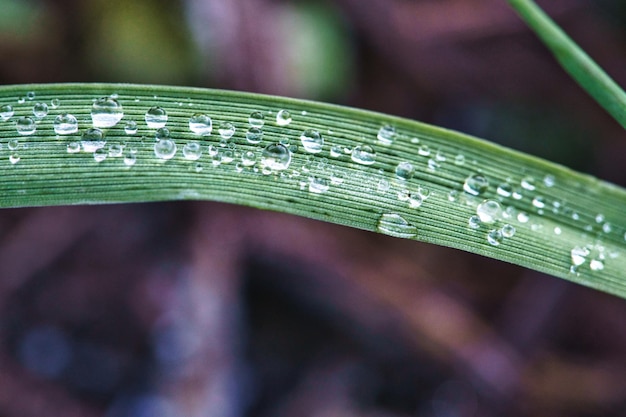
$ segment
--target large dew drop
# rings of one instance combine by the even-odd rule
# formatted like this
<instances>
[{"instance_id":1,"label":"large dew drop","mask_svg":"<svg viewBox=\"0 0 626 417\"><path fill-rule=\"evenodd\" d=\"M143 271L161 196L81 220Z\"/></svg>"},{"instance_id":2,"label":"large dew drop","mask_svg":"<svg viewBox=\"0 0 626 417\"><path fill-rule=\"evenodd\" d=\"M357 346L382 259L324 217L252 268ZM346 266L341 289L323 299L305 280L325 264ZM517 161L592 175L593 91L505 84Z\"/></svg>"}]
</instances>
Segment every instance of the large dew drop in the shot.
<instances>
[{"instance_id":1,"label":"large dew drop","mask_svg":"<svg viewBox=\"0 0 626 417\"><path fill-rule=\"evenodd\" d=\"M314 154L319 153L322 151L324 140L320 132L316 130L312 129L308 129L303 132L300 137L303 146L305 151Z\"/></svg>"},{"instance_id":2,"label":"large dew drop","mask_svg":"<svg viewBox=\"0 0 626 417\"><path fill-rule=\"evenodd\" d=\"M290 112L286 110L281 110L277 113L276 120L277 125L282 126L286 126L290 124L292 120L292 118Z\"/></svg>"},{"instance_id":3,"label":"large dew drop","mask_svg":"<svg viewBox=\"0 0 626 417\"><path fill-rule=\"evenodd\" d=\"M396 132L394 127L389 125L385 125L380 128L377 135L377 138L380 143L386 146L390 146L395 138Z\"/></svg>"},{"instance_id":4,"label":"large dew drop","mask_svg":"<svg viewBox=\"0 0 626 417\"><path fill-rule=\"evenodd\" d=\"M493 229L495 230L490 230L487 234L487 240L489 244L493 246L497 246L501 244L503 240L503 234L501 230Z\"/></svg>"},{"instance_id":5,"label":"large dew drop","mask_svg":"<svg viewBox=\"0 0 626 417\"><path fill-rule=\"evenodd\" d=\"M168 160L174 157L176 153L177 147L174 141L170 139L162 139L154 144L154 152L156 157L163 160Z\"/></svg>"},{"instance_id":6,"label":"large dew drop","mask_svg":"<svg viewBox=\"0 0 626 417\"><path fill-rule=\"evenodd\" d=\"M251 113L248 120L251 127L256 128L262 128L264 124L264 119L265 117L263 113L259 111L256 111Z\"/></svg>"},{"instance_id":7,"label":"large dew drop","mask_svg":"<svg viewBox=\"0 0 626 417\"><path fill-rule=\"evenodd\" d=\"M17 120L16 125L16 129L19 134L25 136L34 134L36 130L36 123L32 118L28 117L22 117Z\"/></svg>"},{"instance_id":8,"label":"large dew drop","mask_svg":"<svg viewBox=\"0 0 626 417\"><path fill-rule=\"evenodd\" d=\"M330 184L328 179L321 177L311 177L309 180L308 190L312 193L317 194L322 194L328 191L330 187Z\"/></svg>"},{"instance_id":9,"label":"large dew drop","mask_svg":"<svg viewBox=\"0 0 626 417\"><path fill-rule=\"evenodd\" d=\"M57 116L54 121L54 130L56 134L61 135L66 135L76 133L78 130L78 121L73 115L66 113Z\"/></svg>"},{"instance_id":10,"label":"large dew drop","mask_svg":"<svg viewBox=\"0 0 626 417\"><path fill-rule=\"evenodd\" d=\"M269 169L273 171L281 171L286 169L289 167L291 160L291 153L287 147L279 143L269 145L264 149L262 153L260 162L262 166Z\"/></svg>"},{"instance_id":11,"label":"large dew drop","mask_svg":"<svg viewBox=\"0 0 626 417\"><path fill-rule=\"evenodd\" d=\"M395 213L383 214L379 219L377 226L378 231L384 234L401 238L414 238L417 234L417 228L411 224L401 216Z\"/></svg>"},{"instance_id":12,"label":"large dew drop","mask_svg":"<svg viewBox=\"0 0 626 417\"><path fill-rule=\"evenodd\" d=\"M395 171L396 177L402 180L408 180L412 178L414 173L414 168L412 164L408 162L404 161L405 162L401 162L396 166Z\"/></svg>"},{"instance_id":13,"label":"large dew drop","mask_svg":"<svg viewBox=\"0 0 626 417\"><path fill-rule=\"evenodd\" d=\"M200 143L196 141L190 141L183 147L182 151L184 158L188 160L195 161L199 159L202 155L202 151Z\"/></svg>"},{"instance_id":14,"label":"large dew drop","mask_svg":"<svg viewBox=\"0 0 626 417\"><path fill-rule=\"evenodd\" d=\"M8 105L4 105L0 106L0 118L2 121L6 121L10 119L14 114L14 110L12 106L7 104Z\"/></svg>"},{"instance_id":15,"label":"large dew drop","mask_svg":"<svg viewBox=\"0 0 626 417\"><path fill-rule=\"evenodd\" d=\"M36 103L33 107L33 115L39 119L44 118L48 113L48 105L45 103Z\"/></svg>"},{"instance_id":16,"label":"large dew drop","mask_svg":"<svg viewBox=\"0 0 626 417\"><path fill-rule=\"evenodd\" d=\"M257 144L262 141L263 136L263 132L260 128L254 127L250 127L246 133L246 138L249 143L253 144Z\"/></svg>"},{"instance_id":17,"label":"large dew drop","mask_svg":"<svg viewBox=\"0 0 626 417\"><path fill-rule=\"evenodd\" d=\"M364 144L357 146L353 149L351 155L351 159L355 162L364 165L371 165L375 163L376 153L372 147L368 145Z\"/></svg>"},{"instance_id":18,"label":"large dew drop","mask_svg":"<svg viewBox=\"0 0 626 417\"><path fill-rule=\"evenodd\" d=\"M168 116L166 111L162 108L158 106L154 106L148 110L145 114L144 118L146 123L149 128L156 129L161 128L165 126L168 120Z\"/></svg>"},{"instance_id":19,"label":"large dew drop","mask_svg":"<svg viewBox=\"0 0 626 417\"><path fill-rule=\"evenodd\" d=\"M493 200L486 200L477 205L476 213L479 217L482 223L491 224L495 222L499 217L501 213L501 206L497 201Z\"/></svg>"},{"instance_id":20,"label":"large dew drop","mask_svg":"<svg viewBox=\"0 0 626 417\"><path fill-rule=\"evenodd\" d=\"M219 125L218 131L220 135L221 138L226 139L230 139L235 133L236 129L234 125L232 123L228 122L224 122Z\"/></svg>"},{"instance_id":21,"label":"large dew drop","mask_svg":"<svg viewBox=\"0 0 626 417\"><path fill-rule=\"evenodd\" d=\"M91 114L93 126L96 128L109 128L114 126L124 117L123 109L120 103L116 100L110 97L102 97L93 102Z\"/></svg>"},{"instance_id":22,"label":"large dew drop","mask_svg":"<svg viewBox=\"0 0 626 417\"><path fill-rule=\"evenodd\" d=\"M84 152L88 152L91 153L95 151L104 147L106 143L104 133L100 129L96 128L90 128L83 133L81 140L81 146Z\"/></svg>"},{"instance_id":23,"label":"large dew drop","mask_svg":"<svg viewBox=\"0 0 626 417\"><path fill-rule=\"evenodd\" d=\"M489 183L488 179L484 176L480 174L473 174L468 176L465 181L463 185L463 190L468 193L472 195L480 195L487 191L488 187L489 187Z\"/></svg>"},{"instance_id":24,"label":"large dew drop","mask_svg":"<svg viewBox=\"0 0 626 417\"><path fill-rule=\"evenodd\" d=\"M210 117L206 114L196 113L189 118L189 128L191 132L197 135L202 136L207 136L211 134L212 130L212 121Z\"/></svg>"}]
</instances>

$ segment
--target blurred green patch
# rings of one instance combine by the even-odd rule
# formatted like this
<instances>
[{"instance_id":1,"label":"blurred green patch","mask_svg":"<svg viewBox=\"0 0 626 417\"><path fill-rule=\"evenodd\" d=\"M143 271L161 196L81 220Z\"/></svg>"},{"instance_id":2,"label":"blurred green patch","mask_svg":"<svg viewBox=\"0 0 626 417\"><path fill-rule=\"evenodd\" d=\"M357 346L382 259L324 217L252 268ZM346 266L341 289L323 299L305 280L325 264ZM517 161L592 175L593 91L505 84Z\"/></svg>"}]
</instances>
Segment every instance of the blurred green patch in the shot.
<instances>
[{"instance_id":1,"label":"blurred green patch","mask_svg":"<svg viewBox=\"0 0 626 417\"><path fill-rule=\"evenodd\" d=\"M36 1L22 0L0 0L0 38L9 38L14 41L25 40L32 38L34 34L39 32L39 25L44 14L44 8L42 3Z\"/></svg>"}]
</instances>

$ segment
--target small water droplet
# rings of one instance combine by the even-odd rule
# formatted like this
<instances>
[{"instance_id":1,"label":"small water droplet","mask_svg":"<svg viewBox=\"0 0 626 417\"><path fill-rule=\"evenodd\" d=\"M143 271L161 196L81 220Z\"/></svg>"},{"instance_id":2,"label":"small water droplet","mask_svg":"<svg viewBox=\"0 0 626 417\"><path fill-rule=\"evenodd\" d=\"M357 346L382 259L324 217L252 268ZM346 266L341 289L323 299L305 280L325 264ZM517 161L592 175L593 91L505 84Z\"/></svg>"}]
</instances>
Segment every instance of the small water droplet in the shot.
<instances>
[{"instance_id":1,"label":"small water droplet","mask_svg":"<svg viewBox=\"0 0 626 417\"><path fill-rule=\"evenodd\" d=\"M343 172L338 169L335 169L330 171L330 176L331 184L334 185L341 185L345 180L345 175Z\"/></svg>"},{"instance_id":2,"label":"small water droplet","mask_svg":"<svg viewBox=\"0 0 626 417\"><path fill-rule=\"evenodd\" d=\"M144 118L146 123L148 127L154 129L163 128L166 124L168 120L168 116L166 111L162 107L154 106L149 109L145 114Z\"/></svg>"},{"instance_id":3,"label":"small water droplet","mask_svg":"<svg viewBox=\"0 0 626 417\"><path fill-rule=\"evenodd\" d=\"M254 144L261 142L263 136L263 132L260 128L254 127L250 127L246 133L246 138L249 143Z\"/></svg>"},{"instance_id":4,"label":"small water droplet","mask_svg":"<svg viewBox=\"0 0 626 417\"><path fill-rule=\"evenodd\" d=\"M444 152L440 150L438 150L435 155L435 160L441 162L445 162L447 159Z\"/></svg>"},{"instance_id":5,"label":"small water droplet","mask_svg":"<svg viewBox=\"0 0 626 417\"><path fill-rule=\"evenodd\" d=\"M602 259L596 258L597 259L592 259L589 266L592 271L600 271L604 269L604 262Z\"/></svg>"},{"instance_id":6,"label":"small water droplet","mask_svg":"<svg viewBox=\"0 0 626 417\"><path fill-rule=\"evenodd\" d=\"M189 122L189 128L191 132L197 135L202 136L209 136L212 131L212 120L209 115L205 114L197 113L190 117Z\"/></svg>"},{"instance_id":7,"label":"small water droplet","mask_svg":"<svg viewBox=\"0 0 626 417\"><path fill-rule=\"evenodd\" d=\"M495 222L499 217L501 213L501 206L497 201L493 200L485 200L479 204L476 209L476 213L479 217L482 222L487 224L491 224Z\"/></svg>"},{"instance_id":8,"label":"small water droplet","mask_svg":"<svg viewBox=\"0 0 626 417\"><path fill-rule=\"evenodd\" d=\"M135 165L136 161L137 158L135 153L129 152L124 156L124 165L128 167Z\"/></svg>"},{"instance_id":9,"label":"small water droplet","mask_svg":"<svg viewBox=\"0 0 626 417\"><path fill-rule=\"evenodd\" d=\"M80 152L81 148L81 146L79 142L75 141L71 142L70 141L67 145L67 153L73 154L71 153L76 153Z\"/></svg>"},{"instance_id":10,"label":"small water droplet","mask_svg":"<svg viewBox=\"0 0 626 417\"><path fill-rule=\"evenodd\" d=\"M259 111L256 111L251 113L248 120L251 127L258 128L262 128L264 124L264 121L265 117L263 113Z\"/></svg>"},{"instance_id":11,"label":"small water droplet","mask_svg":"<svg viewBox=\"0 0 626 417\"><path fill-rule=\"evenodd\" d=\"M459 192L456 190L451 190L448 194L448 200L451 202L456 202L459 196Z\"/></svg>"},{"instance_id":12,"label":"small water droplet","mask_svg":"<svg viewBox=\"0 0 626 417\"><path fill-rule=\"evenodd\" d=\"M383 214L378 221L377 228L379 232L391 236L401 238L413 238L417 236L417 228L412 225L401 216L398 214L392 213L390 214Z\"/></svg>"},{"instance_id":13,"label":"small water droplet","mask_svg":"<svg viewBox=\"0 0 626 417\"><path fill-rule=\"evenodd\" d=\"M509 224L505 224L501 229L502 236L506 238L510 238L514 236L516 232L516 231L515 227Z\"/></svg>"},{"instance_id":14,"label":"small water droplet","mask_svg":"<svg viewBox=\"0 0 626 417\"><path fill-rule=\"evenodd\" d=\"M96 149L93 154L94 160L99 163L104 161L107 157L107 152L102 148L98 148L100 149Z\"/></svg>"},{"instance_id":15,"label":"small water droplet","mask_svg":"<svg viewBox=\"0 0 626 417\"><path fill-rule=\"evenodd\" d=\"M429 156L431 153L429 146L424 144L425 145L421 145L418 150L418 154L422 156Z\"/></svg>"},{"instance_id":16,"label":"small water droplet","mask_svg":"<svg viewBox=\"0 0 626 417\"><path fill-rule=\"evenodd\" d=\"M17 139L12 139L8 141L8 149L11 150L17 150L19 147L19 140Z\"/></svg>"},{"instance_id":17,"label":"small water droplet","mask_svg":"<svg viewBox=\"0 0 626 417\"><path fill-rule=\"evenodd\" d=\"M373 148L368 145L364 144L357 146L353 149L351 155L351 159L355 162L364 165L371 165L375 163L376 154Z\"/></svg>"},{"instance_id":18,"label":"small water droplet","mask_svg":"<svg viewBox=\"0 0 626 417\"><path fill-rule=\"evenodd\" d=\"M513 191L513 189L511 185L507 182L503 182L498 186L497 190L497 194L503 197L510 197Z\"/></svg>"},{"instance_id":19,"label":"small water droplet","mask_svg":"<svg viewBox=\"0 0 626 417\"><path fill-rule=\"evenodd\" d=\"M20 155L17 153L12 153L9 157L9 159L10 163L14 165L18 163L21 159Z\"/></svg>"},{"instance_id":20,"label":"small water droplet","mask_svg":"<svg viewBox=\"0 0 626 417\"><path fill-rule=\"evenodd\" d=\"M17 120L16 125L16 129L19 134L25 136L34 134L36 130L36 123L32 118L28 117L22 117Z\"/></svg>"},{"instance_id":21,"label":"small water droplet","mask_svg":"<svg viewBox=\"0 0 626 417\"><path fill-rule=\"evenodd\" d=\"M136 134L138 130L138 126L136 121L132 120L128 120L130 121L127 121L124 127L124 130L126 134L132 135Z\"/></svg>"},{"instance_id":22,"label":"small water droplet","mask_svg":"<svg viewBox=\"0 0 626 417\"><path fill-rule=\"evenodd\" d=\"M431 158L432 159L429 159L427 164L428 166L428 170L433 172L437 171L440 167L440 165L436 160Z\"/></svg>"},{"instance_id":23,"label":"small water droplet","mask_svg":"<svg viewBox=\"0 0 626 417\"><path fill-rule=\"evenodd\" d=\"M118 143L114 143L109 145L109 149L108 154L109 157L121 157L123 154L124 146Z\"/></svg>"},{"instance_id":24,"label":"small water droplet","mask_svg":"<svg viewBox=\"0 0 626 417\"><path fill-rule=\"evenodd\" d=\"M247 167L252 166L256 163L257 157L256 153L252 151L247 151L242 154L241 160L242 158L242 164Z\"/></svg>"},{"instance_id":25,"label":"small water droplet","mask_svg":"<svg viewBox=\"0 0 626 417\"><path fill-rule=\"evenodd\" d=\"M604 233L608 234L612 232L612 225L608 222L607 222L602 225L602 229Z\"/></svg>"},{"instance_id":26,"label":"small water droplet","mask_svg":"<svg viewBox=\"0 0 626 417\"><path fill-rule=\"evenodd\" d=\"M561 235L562 233L562 229L560 227L556 226L553 230L555 235Z\"/></svg>"},{"instance_id":27,"label":"small water droplet","mask_svg":"<svg viewBox=\"0 0 626 417\"><path fill-rule=\"evenodd\" d=\"M158 129L157 129L155 133L155 140L158 141L165 139L167 139L171 137L169 129L163 127Z\"/></svg>"},{"instance_id":28,"label":"small water droplet","mask_svg":"<svg viewBox=\"0 0 626 417\"><path fill-rule=\"evenodd\" d=\"M479 216L475 215L473 215L469 217L468 222L468 226L472 229L479 229L482 223Z\"/></svg>"},{"instance_id":29,"label":"small water droplet","mask_svg":"<svg viewBox=\"0 0 626 417\"><path fill-rule=\"evenodd\" d=\"M521 188L515 188L512 193L512 195L513 199L517 200L521 200L523 197L522 191Z\"/></svg>"},{"instance_id":30,"label":"small water droplet","mask_svg":"<svg viewBox=\"0 0 626 417\"><path fill-rule=\"evenodd\" d=\"M92 123L95 128L109 128L114 126L124 117L123 109L120 103L116 100L110 97L102 97L96 100L95 100L92 106L91 113Z\"/></svg>"},{"instance_id":31,"label":"small water droplet","mask_svg":"<svg viewBox=\"0 0 626 417\"><path fill-rule=\"evenodd\" d=\"M337 158L341 156L342 154L342 149L341 147L337 145L333 145L330 150L330 156L334 158Z\"/></svg>"},{"instance_id":32,"label":"small water droplet","mask_svg":"<svg viewBox=\"0 0 626 417\"><path fill-rule=\"evenodd\" d=\"M72 115L67 113L57 115L54 121L54 130L56 134L61 135L66 135L76 133L78 130L78 122L76 118Z\"/></svg>"},{"instance_id":33,"label":"small water droplet","mask_svg":"<svg viewBox=\"0 0 626 417\"><path fill-rule=\"evenodd\" d=\"M279 110L276 116L276 124L280 126L286 126L290 124L292 120L292 118L290 112L286 110Z\"/></svg>"},{"instance_id":34,"label":"small water droplet","mask_svg":"<svg viewBox=\"0 0 626 417\"><path fill-rule=\"evenodd\" d=\"M595 219L596 223L603 223L605 219L605 218L603 214L600 214L596 215Z\"/></svg>"},{"instance_id":35,"label":"small water droplet","mask_svg":"<svg viewBox=\"0 0 626 417\"><path fill-rule=\"evenodd\" d=\"M537 208L540 209L546 208L544 207L546 206L545 199L541 196L536 196L532 201L532 205Z\"/></svg>"},{"instance_id":36,"label":"small water droplet","mask_svg":"<svg viewBox=\"0 0 626 417\"><path fill-rule=\"evenodd\" d=\"M52 99L51 102L51 107L54 109L58 108L60 106L61 102L59 99Z\"/></svg>"},{"instance_id":37,"label":"small water droplet","mask_svg":"<svg viewBox=\"0 0 626 417\"><path fill-rule=\"evenodd\" d=\"M497 229L493 229L487 232L487 240L490 245L497 246L501 244L503 240L503 235L501 231Z\"/></svg>"},{"instance_id":38,"label":"small water droplet","mask_svg":"<svg viewBox=\"0 0 626 417\"><path fill-rule=\"evenodd\" d=\"M45 117L48 113L48 105L45 103L36 103L33 107L33 112L34 116L40 119Z\"/></svg>"},{"instance_id":39,"label":"small water droplet","mask_svg":"<svg viewBox=\"0 0 626 417\"><path fill-rule=\"evenodd\" d=\"M263 150L260 163L261 163L262 167L267 168L271 171L281 171L286 169L289 167L291 160L291 153L287 147L279 143L269 145Z\"/></svg>"},{"instance_id":40,"label":"small water droplet","mask_svg":"<svg viewBox=\"0 0 626 417\"><path fill-rule=\"evenodd\" d=\"M536 188L535 181L534 177L530 176L527 176L522 179L520 183L522 187L523 188L530 191L534 191Z\"/></svg>"},{"instance_id":41,"label":"small water droplet","mask_svg":"<svg viewBox=\"0 0 626 417\"><path fill-rule=\"evenodd\" d=\"M519 212L517 216L517 218L518 222L522 223L526 223L528 222L530 218L528 214L525 212Z\"/></svg>"},{"instance_id":42,"label":"small water droplet","mask_svg":"<svg viewBox=\"0 0 626 417\"><path fill-rule=\"evenodd\" d=\"M97 128L90 128L85 131L82 136L81 141L81 145L84 152L92 153L99 149L104 147L106 143L105 137L103 131Z\"/></svg>"},{"instance_id":43,"label":"small water droplet","mask_svg":"<svg viewBox=\"0 0 626 417\"><path fill-rule=\"evenodd\" d=\"M35 92L31 91L27 93L26 98L29 100L34 100L35 96L36 96Z\"/></svg>"},{"instance_id":44,"label":"small water droplet","mask_svg":"<svg viewBox=\"0 0 626 417\"><path fill-rule=\"evenodd\" d=\"M489 186L489 182L487 178L483 175L479 174L473 174L468 176L465 181L463 186L463 190L468 193L472 195L480 195L487 191Z\"/></svg>"},{"instance_id":45,"label":"small water droplet","mask_svg":"<svg viewBox=\"0 0 626 417\"><path fill-rule=\"evenodd\" d=\"M590 255L590 251L587 247L583 247L577 246L572 249L571 248L570 254L573 266L579 266L586 262L586 257Z\"/></svg>"},{"instance_id":46,"label":"small water droplet","mask_svg":"<svg viewBox=\"0 0 626 417\"><path fill-rule=\"evenodd\" d=\"M461 154L458 154L455 158L454 163L457 165L461 166L465 164L465 156Z\"/></svg>"},{"instance_id":47,"label":"small water droplet","mask_svg":"<svg viewBox=\"0 0 626 417\"><path fill-rule=\"evenodd\" d=\"M308 191L315 194L322 194L328 191L330 187L329 181L325 178L312 176L309 180Z\"/></svg>"},{"instance_id":48,"label":"small water droplet","mask_svg":"<svg viewBox=\"0 0 626 417\"><path fill-rule=\"evenodd\" d=\"M398 178L402 180L408 180L412 178L414 174L414 168L412 164L410 162L404 161L405 162L401 162L396 166L395 171L395 173Z\"/></svg>"},{"instance_id":49,"label":"small water droplet","mask_svg":"<svg viewBox=\"0 0 626 417\"><path fill-rule=\"evenodd\" d=\"M408 199L409 207L412 208L420 208L423 203L425 199L419 192L417 193L408 193Z\"/></svg>"},{"instance_id":50,"label":"small water droplet","mask_svg":"<svg viewBox=\"0 0 626 417\"><path fill-rule=\"evenodd\" d=\"M164 139L166 138L160 140L154 144L154 153L156 157L162 160L168 160L174 157L177 151L177 147L174 141L170 139Z\"/></svg>"},{"instance_id":51,"label":"small water droplet","mask_svg":"<svg viewBox=\"0 0 626 417\"><path fill-rule=\"evenodd\" d=\"M321 152L324 144L324 140L320 132L316 130L312 129L308 129L303 132L300 137L301 142L305 151L311 153L315 154Z\"/></svg>"},{"instance_id":52,"label":"small water droplet","mask_svg":"<svg viewBox=\"0 0 626 417\"><path fill-rule=\"evenodd\" d=\"M420 143L420 139L416 137L413 138L409 141L413 144L417 144Z\"/></svg>"},{"instance_id":53,"label":"small water droplet","mask_svg":"<svg viewBox=\"0 0 626 417\"><path fill-rule=\"evenodd\" d=\"M195 161L199 159L202 155L202 151L200 143L196 141L191 141L184 146L182 150L183 155L186 160Z\"/></svg>"},{"instance_id":54,"label":"small water droplet","mask_svg":"<svg viewBox=\"0 0 626 417\"><path fill-rule=\"evenodd\" d=\"M7 104L6 105L2 105L0 108L0 117L2 121L6 121L10 119L14 114L14 110L12 106Z\"/></svg>"},{"instance_id":55,"label":"small water droplet","mask_svg":"<svg viewBox=\"0 0 626 417\"><path fill-rule=\"evenodd\" d=\"M380 179L377 185L377 191L380 193L386 193L390 188L390 183L386 180L384 179Z\"/></svg>"},{"instance_id":56,"label":"small water droplet","mask_svg":"<svg viewBox=\"0 0 626 417\"><path fill-rule=\"evenodd\" d=\"M394 138L395 140L396 131L394 127L390 125L385 125L380 128L377 135L377 138L380 143L386 146L392 145Z\"/></svg>"},{"instance_id":57,"label":"small water droplet","mask_svg":"<svg viewBox=\"0 0 626 417\"><path fill-rule=\"evenodd\" d=\"M545 186L549 188L553 187L555 185L556 181L555 177L552 175L546 175L543 180Z\"/></svg>"},{"instance_id":58,"label":"small water droplet","mask_svg":"<svg viewBox=\"0 0 626 417\"><path fill-rule=\"evenodd\" d=\"M222 139L226 139L227 140L231 138L235 133L236 129L234 125L232 123L228 122L223 122L219 125L218 130L219 134Z\"/></svg>"}]
</instances>

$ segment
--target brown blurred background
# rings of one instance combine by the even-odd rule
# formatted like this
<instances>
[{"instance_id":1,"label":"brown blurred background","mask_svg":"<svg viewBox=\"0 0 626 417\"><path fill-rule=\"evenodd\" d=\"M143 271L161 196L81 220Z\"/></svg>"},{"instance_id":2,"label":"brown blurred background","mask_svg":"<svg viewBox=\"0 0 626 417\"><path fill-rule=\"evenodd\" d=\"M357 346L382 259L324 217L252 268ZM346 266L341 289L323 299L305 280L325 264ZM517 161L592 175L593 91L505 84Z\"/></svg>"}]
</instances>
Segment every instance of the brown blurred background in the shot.
<instances>
[{"instance_id":1,"label":"brown blurred background","mask_svg":"<svg viewBox=\"0 0 626 417\"><path fill-rule=\"evenodd\" d=\"M190 202L83 207L59 207L0 211L0 417L61 416L147 417L196 416L307 417L626 416L626 303L622 300L525 269L445 248L411 242L289 216L216 203ZM623 130L573 83L503 0L91 0L0 0L0 83L87 81L156 83L227 88L316 99L386 112L461 130L626 185L626 143ZM539 3L622 85L626 85L626 3L622 0L544 0Z\"/></svg>"}]
</instances>

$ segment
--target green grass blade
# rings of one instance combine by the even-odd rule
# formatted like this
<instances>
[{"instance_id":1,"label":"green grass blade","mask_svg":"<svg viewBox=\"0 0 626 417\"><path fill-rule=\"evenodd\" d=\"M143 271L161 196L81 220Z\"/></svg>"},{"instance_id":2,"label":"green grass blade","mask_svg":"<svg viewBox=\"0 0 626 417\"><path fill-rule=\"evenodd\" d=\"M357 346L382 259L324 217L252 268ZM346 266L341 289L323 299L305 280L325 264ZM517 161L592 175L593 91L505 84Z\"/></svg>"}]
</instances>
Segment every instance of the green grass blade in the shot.
<instances>
[{"instance_id":1,"label":"green grass blade","mask_svg":"<svg viewBox=\"0 0 626 417\"><path fill-rule=\"evenodd\" d=\"M221 201L283 212L451 247L522 265L626 298L625 190L567 168L456 132L382 114L309 101L218 90L158 86L99 84L53 84L0 87L0 106L12 105L14 114L6 120L0 119L0 207L11 207L191 199ZM102 129L108 142L99 155L92 152L67 153L81 143L82 136L93 124L91 113L95 99L113 96L123 107L123 118L114 126ZM168 112L167 128L178 150L170 160L155 156L156 128L148 126L144 115L155 105ZM264 149L280 142L291 148L289 169L280 170L263 160ZM473 229L468 222L477 212L477 206L488 199L499 202L502 211L494 213L493 223L483 222ZM202 137L190 131L189 118L196 113L208 114L213 120L212 134ZM253 111L264 114L263 137L259 144L250 142L247 137ZM55 120L68 112L78 120L78 132L56 135ZM317 129L325 139L322 147L304 146L300 135L308 129ZM197 160L186 159L182 150L192 141L198 141L204 154ZM25 122L30 117L36 124L36 132L26 135L18 133L17 127ZM223 139L217 131L228 122L237 130L230 139ZM47 116L38 118L32 112L37 103L49 103ZM289 124L277 123L278 111L289 110L292 119ZM376 154L372 164L366 163L365 145L372 147ZM137 122L137 133L126 133L125 123ZM483 176L488 182L482 189L475 175ZM572 269L573 258L581 264Z\"/></svg>"},{"instance_id":2,"label":"green grass blade","mask_svg":"<svg viewBox=\"0 0 626 417\"><path fill-rule=\"evenodd\" d=\"M586 91L626 129L626 93L568 36L564 33L560 27L531 0L507 0L510 4L543 42L551 51L562 66L580 85Z\"/></svg>"}]
</instances>

